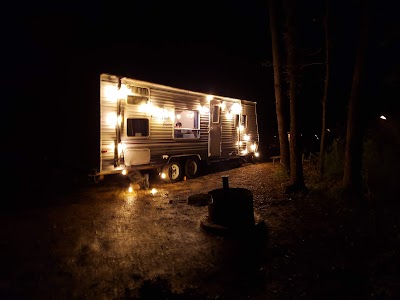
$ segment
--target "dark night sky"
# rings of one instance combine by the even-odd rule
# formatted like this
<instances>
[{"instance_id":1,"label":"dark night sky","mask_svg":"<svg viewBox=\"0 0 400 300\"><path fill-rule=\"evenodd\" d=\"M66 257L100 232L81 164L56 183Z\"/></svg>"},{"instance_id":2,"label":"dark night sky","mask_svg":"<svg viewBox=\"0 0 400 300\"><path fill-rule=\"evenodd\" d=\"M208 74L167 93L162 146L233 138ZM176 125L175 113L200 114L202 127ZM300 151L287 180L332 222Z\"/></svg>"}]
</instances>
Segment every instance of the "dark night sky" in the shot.
<instances>
[{"instance_id":1,"label":"dark night sky","mask_svg":"<svg viewBox=\"0 0 400 300\"><path fill-rule=\"evenodd\" d=\"M61 140L57 136L73 137L85 148L85 143L91 135L90 123L94 118L93 106L98 105L98 75L105 72L196 91L257 101L261 136L265 143L269 143L276 130L272 66L268 11L265 1L239 1L211 2L190 2L187 7L182 2L154 1L129 3L86 4L47 6L23 6L17 15L3 21L7 29L4 36L9 42L5 52L7 58L3 81L9 89L7 104L32 128L43 134L29 135L25 138L31 143L42 141L56 145L52 151L66 147L71 141ZM354 61L354 30L356 22L357 7L346 1L335 1L334 43L332 96L336 105L331 107L332 115L345 115L345 106L350 88L352 65ZM319 102L322 96L324 69L320 64L304 68L302 76L308 80L303 82L299 96L304 111L309 113L304 122L304 130L319 134ZM323 41L320 13L323 1L310 0L300 9L303 25L299 37L303 44L305 53L318 51ZM398 55L393 44L399 32L392 21L396 15L385 15L391 8L374 10L373 28L374 44L372 55L387 54ZM379 63L373 62L370 66L373 74L388 74L388 81L398 88L398 78L394 71L395 66L399 66L399 59L389 61L386 55ZM307 62L323 62L323 49L315 56ZM376 88L372 96L382 96L382 88ZM9 131L11 141L16 137ZM373 75L369 80L377 79Z\"/></svg>"}]
</instances>

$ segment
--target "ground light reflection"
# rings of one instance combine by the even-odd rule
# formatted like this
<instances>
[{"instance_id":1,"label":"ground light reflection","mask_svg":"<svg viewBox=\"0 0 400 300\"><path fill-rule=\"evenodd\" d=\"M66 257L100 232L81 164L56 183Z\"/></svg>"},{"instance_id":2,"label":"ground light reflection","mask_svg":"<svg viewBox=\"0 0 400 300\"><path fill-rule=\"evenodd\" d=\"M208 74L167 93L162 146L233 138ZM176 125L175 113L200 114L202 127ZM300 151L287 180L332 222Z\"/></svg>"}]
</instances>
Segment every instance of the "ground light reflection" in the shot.
<instances>
[{"instance_id":1,"label":"ground light reflection","mask_svg":"<svg viewBox=\"0 0 400 300\"><path fill-rule=\"evenodd\" d=\"M138 192L130 185L127 192L124 193L124 200L126 204L132 205L138 198Z\"/></svg>"},{"instance_id":2,"label":"ground light reflection","mask_svg":"<svg viewBox=\"0 0 400 300\"><path fill-rule=\"evenodd\" d=\"M159 191L158 189L154 188L153 188L149 191L145 190L141 190L141 189L132 185L130 185L125 193L123 198L125 203L131 205L136 201L138 200L140 193L143 197L144 195L143 200L145 201L147 200L147 196L151 196L154 198L151 200L157 200L153 197L158 196L162 196L168 194L167 192Z\"/></svg>"}]
</instances>

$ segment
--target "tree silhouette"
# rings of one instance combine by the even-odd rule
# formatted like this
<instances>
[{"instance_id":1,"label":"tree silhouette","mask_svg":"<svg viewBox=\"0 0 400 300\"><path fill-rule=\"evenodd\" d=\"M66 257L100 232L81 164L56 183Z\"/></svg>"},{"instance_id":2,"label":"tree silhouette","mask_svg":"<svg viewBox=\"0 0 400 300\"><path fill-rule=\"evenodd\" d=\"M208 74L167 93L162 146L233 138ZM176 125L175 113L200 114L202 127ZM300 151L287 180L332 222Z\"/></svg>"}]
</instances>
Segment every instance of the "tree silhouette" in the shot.
<instances>
[{"instance_id":1,"label":"tree silhouette","mask_svg":"<svg viewBox=\"0 0 400 300\"><path fill-rule=\"evenodd\" d=\"M289 144L290 148L290 185L285 192L307 191L304 180L302 161L302 151L299 128L299 114L297 94L297 79L299 66L298 63L296 43L297 38L295 19L295 1L287 0L284 3L286 13L287 29L286 37L287 63L286 61L287 78L289 85L289 91L288 91L290 102L290 140Z\"/></svg>"},{"instance_id":2,"label":"tree silhouette","mask_svg":"<svg viewBox=\"0 0 400 300\"><path fill-rule=\"evenodd\" d=\"M360 34L356 54L356 59L354 69L351 91L348 108L345 154L343 181L343 187L347 192L359 194L362 184L362 154L363 132L363 128L362 124L364 115L363 116L363 111L360 107L361 103L361 86L365 64L368 31L367 33L368 18L366 2L363 2L364 6L362 8L362 21L359 28Z\"/></svg>"},{"instance_id":3,"label":"tree silhouette","mask_svg":"<svg viewBox=\"0 0 400 300\"><path fill-rule=\"evenodd\" d=\"M278 35L278 26L276 18L275 0L269 0L269 12L271 37L272 53L273 59L274 81L275 100L276 106L276 111L278 130L280 150L280 161L285 167L288 172L290 171L290 167L289 160L290 162L289 143L287 135L286 121L284 107L285 106L284 99L282 93L282 89L281 80L282 74L281 69L282 67L281 62L279 42Z\"/></svg>"}]
</instances>

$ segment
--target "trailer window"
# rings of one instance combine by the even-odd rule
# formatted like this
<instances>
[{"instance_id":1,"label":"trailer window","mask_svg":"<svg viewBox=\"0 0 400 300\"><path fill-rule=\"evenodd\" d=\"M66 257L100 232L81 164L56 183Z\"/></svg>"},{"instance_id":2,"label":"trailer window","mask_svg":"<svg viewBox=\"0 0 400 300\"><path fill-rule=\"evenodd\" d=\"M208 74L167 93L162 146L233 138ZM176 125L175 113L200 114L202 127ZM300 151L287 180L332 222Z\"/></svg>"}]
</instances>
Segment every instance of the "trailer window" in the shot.
<instances>
[{"instance_id":1,"label":"trailer window","mask_svg":"<svg viewBox=\"0 0 400 300\"><path fill-rule=\"evenodd\" d=\"M240 123L240 116L241 115L237 114L235 116L235 123L234 124L235 128L239 127Z\"/></svg>"},{"instance_id":2,"label":"trailer window","mask_svg":"<svg viewBox=\"0 0 400 300\"><path fill-rule=\"evenodd\" d=\"M175 109L175 121L174 134L174 138L179 139L191 139L200 137L200 130L199 126L200 122L199 115L199 111L195 110L189 110Z\"/></svg>"},{"instance_id":3,"label":"trailer window","mask_svg":"<svg viewBox=\"0 0 400 300\"><path fill-rule=\"evenodd\" d=\"M243 126L243 128L247 128L247 115L242 115L241 120L241 126Z\"/></svg>"},{"instance_id":4,"label":"trailer window","mask_svg":"<svg viewBox=\"0 0 400 300\"><path fill-rule=\"evenodd\" d=\"M220 106L216 105L213 106L212 121L214 123L219 123L220 110Z\"/></svg>"},{"instance_id":5,"label":"trailer window","mask_svg":"<svg viewBox=\"0 0 400 300\"><path fill-rule=\"evenodd\" d=\"M145 137L149 136L149 120L147 119L136 119L128 118L127 121L127 136L132 137Z\"/></svg>"}]
</instances>

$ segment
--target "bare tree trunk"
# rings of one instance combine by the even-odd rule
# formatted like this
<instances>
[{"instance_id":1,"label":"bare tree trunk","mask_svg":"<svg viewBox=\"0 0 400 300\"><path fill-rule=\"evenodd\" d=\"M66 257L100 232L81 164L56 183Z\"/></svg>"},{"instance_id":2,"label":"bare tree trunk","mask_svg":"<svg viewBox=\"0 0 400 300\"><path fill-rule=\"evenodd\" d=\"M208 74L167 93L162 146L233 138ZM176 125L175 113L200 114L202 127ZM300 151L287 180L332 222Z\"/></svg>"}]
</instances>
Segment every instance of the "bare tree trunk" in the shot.
<instances>
[{"instance_id":1,"label":"bare tree trunk","mask_svg":"<svg viewBox=\"0 0 400 300\"><path fill-rule=\"evenodd\" d=\"M368 19L366 6L364 8L362 19L362 23L360 29L360 35L356 53L356 59L355 63L351 93L349 101L347 123L344 171L342 184L345 191L353 193L359 192L362 185L362 142L363 138L362 117L362 110L360 110L360 93L361 81L363 73L363 69L365 64L365 51L367 44L367 27Z\"/></svg>"},{"instance_id":2,"label":"bare tree trunk","mask_svg":"<svg viewBox=\"0 0 400 300\"><path fill-rule=\"evenodd\" d=\"M269 6L270 28L271 32L272 52L273 59L274 79L274 84L276 103L276 110L278 130L279 137L280 151L280 161L285 167L288 172L290 171L289 158L289 143L287 133L283 99L282 95L281 78L281 66L279 49L278 34L276 16L275 18L276 13L274 0L269 0Z\"/></svg>"},{"instance_id":3,"label":"bare tree trunk","mask_svg":"<svg viewBox=\"0 0 400 300\"><path fill-rule=\"evenodd\" d=\"M290 144L289 142L290 150L290 176L291 186L287 188L287 192L306 191L304 180L302 161L302 151L300 137L298 130L299 126L298 121L298 106L296 94L297 84L297 61L295 44L296 32L295 34L294 13L294 7L295 1L286 1L287 17L287 21L288 27L286 39L287 45L287 69L289 85L290 111Z\"/></svg>"},{"instance_id":4,"label":"bare tree trunk","mask_svg":"<svg viewBox=\"0 0 400 300\"><path fill-rule=\"evenodd\" d=\"M330 78L330 38L329 32L328 30L329 2L330 1L326 0L326 14L324 22L325 36L326 58L326 75L324 91L324 95L322 101L322 115L321 138L320 145L319 168L319 174L322 179L324 172L324 160L326 144L326 115L327 107L328 89Z\"/></svg>"}]
</instances>

